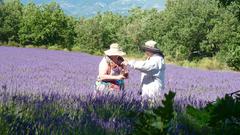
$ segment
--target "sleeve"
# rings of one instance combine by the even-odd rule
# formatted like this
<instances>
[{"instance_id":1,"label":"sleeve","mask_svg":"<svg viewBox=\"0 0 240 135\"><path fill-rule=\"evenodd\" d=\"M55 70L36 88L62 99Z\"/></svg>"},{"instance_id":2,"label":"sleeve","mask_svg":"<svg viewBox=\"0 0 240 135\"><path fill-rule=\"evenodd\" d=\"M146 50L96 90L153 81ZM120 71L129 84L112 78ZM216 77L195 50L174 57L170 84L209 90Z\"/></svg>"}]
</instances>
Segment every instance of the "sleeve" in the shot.
<instances>
[{"instance_id":1,"label":"sleeve","mask_svg":"<svg viewBox=\"0 0 240 135\"><path fill-rule=\"evenodd\" d=\"M129 66L135 69L145 73L148 73L157 68L158 68L158 64L157 61L156 61L153 59L145 61L129 61Z\"/></svg>"},{"instance_id":2,"label":"sleeve","mask_svg":"<svg viewBox=\"0 0 240 135\"><path fill-rule=\"evenodd\" d=\"M165 63L164 59L162 58L161 57L160 62L158 65L159 69L165 68L163 66Z\"/></svg>"}]
</instances>

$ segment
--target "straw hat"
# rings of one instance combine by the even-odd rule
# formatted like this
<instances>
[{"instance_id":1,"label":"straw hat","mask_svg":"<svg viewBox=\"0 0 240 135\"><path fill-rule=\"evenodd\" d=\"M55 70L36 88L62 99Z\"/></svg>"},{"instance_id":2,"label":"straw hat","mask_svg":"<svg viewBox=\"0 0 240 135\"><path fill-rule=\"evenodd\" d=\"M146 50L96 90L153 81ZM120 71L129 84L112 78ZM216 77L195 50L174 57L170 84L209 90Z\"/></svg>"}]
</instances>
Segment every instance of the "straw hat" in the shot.
<instances>
[{"instance_id":1,"label":"straw hat","mask_svg":"<svg viewBox=\"0 0 240 135\"><path fill-rule=\"evenodd\" d=\"M114 43L110 45L110 49L105 51L104 50L105 55L110 56L115 56L113 55L121 56L126 55L126 53L122 51L121 50L119 46L119 44L115 43Z\"/></svg>"},{"instance_id":2,"label":"straw hat","mask_svg":"<svg viewBox=\"0 0 240 135\"><path fill-rule=\"evenodd\" d=\"M157 42L156 42L152 40L145 42L145 45L141 48L145 51L155 52L154 53L160 52L160 49L157 48Z\"/></svg>"}]
</instances>

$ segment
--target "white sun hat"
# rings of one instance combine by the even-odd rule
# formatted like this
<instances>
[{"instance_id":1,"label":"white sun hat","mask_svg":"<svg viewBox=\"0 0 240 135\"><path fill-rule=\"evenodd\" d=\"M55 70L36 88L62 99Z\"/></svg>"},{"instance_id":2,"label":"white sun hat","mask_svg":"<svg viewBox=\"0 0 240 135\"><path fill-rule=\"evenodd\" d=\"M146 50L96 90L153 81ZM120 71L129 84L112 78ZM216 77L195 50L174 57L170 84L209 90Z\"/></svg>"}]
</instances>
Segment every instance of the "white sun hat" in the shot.
<instances>
[{"instance_id":1,"label":"white sun hat","mask_svg":"<svg viewBox=\"0 0 240 135\"><path fill-rule=\"evenodd\" d=\"M119 44L115 43L114 43L110 45L110 49L105 51L104 50L105 55L110 56L115 56L113 55L119 56L123 56L127 54L121 50L119 46Z\"/></svg>"},{"instance_id":2,"label":"white sun hat","mask_svg":"<svg viewBox=\"0 0 240 135\"><path fill-rule=\"evenodd\" d=\"M152 40L148 40L150 41L145 42L145 44L142 48L143 50L148 51L155 52L159 52L160 50L161 49L157 48L157 42L156 42Z\"/></svg>"}]
</instances>

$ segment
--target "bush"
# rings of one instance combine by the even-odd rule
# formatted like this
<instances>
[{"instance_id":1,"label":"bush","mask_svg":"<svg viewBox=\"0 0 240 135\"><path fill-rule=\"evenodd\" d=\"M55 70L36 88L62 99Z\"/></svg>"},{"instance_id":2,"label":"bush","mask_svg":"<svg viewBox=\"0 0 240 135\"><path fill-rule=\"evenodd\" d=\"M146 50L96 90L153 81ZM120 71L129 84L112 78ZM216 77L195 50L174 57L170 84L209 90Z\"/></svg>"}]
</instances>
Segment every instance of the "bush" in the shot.
<instances>
[{"instance_id":1,"label":"bush","mask_svg":"<svg viewBox=\"0 0 240 135\"><path fill-rule=\"evenodd\" d=\"M9 43L6 42L0 42L0 46L5 46Z\"/></svg>"},{"instance_id":2,"label":"bush","mask_svg":"<svg viewBox=\"0 0 240 135\"><path fill-rule=\"evenodd\" d=\"M38 48L45 49L47 49L47 46L45 45L40 45L42 46L38 46Z\"/></svg>"},{"instance_id":3,"label":"bush","mask_svg":"<svg viewBox=\"0 0 240 135\"><path fill-rule=\"evenodd\" d=\"M198 128L200 128L203 132L205 129L205 133L214 134L222 134L235 135L239 133L240 129L240 123L239 125L240 119L240 95L238 94L234 97L230 95L227 94L224 98L220 99L216 99L218 100L213 104L209 104L205 107L201 109L196 109L194 108L189 106L186 111L186 115L194 122L198 125ZM199 130L200 129L195 129L195 130Z\"/></svg>"},{"instance_id":4,"label":"bush","mask_svg":"<svg viewBox=\"0 0 240 135\"><path fill-rule=\"evenodd\" d=\"M21 47L23 46L18 43L14 41L10 41L7 43L8 46Z\"/></svg>"},{"instance_id":5,"label":"bush","mask_svg":"<svg viewBox=\"0 0 240 135\"><path fill-rule=\"evenodd\" d=\"M58 46L60 45L52 45L54 46L49 46L48 49L51 50L61 50L63 49Z\"/></svg>"},{"instance_id":6,"label":"bush","mask_svg":"<svg viewBox=\"0 0 240 135\"><path fill-rule=\"evenodd\" d=\"M215 58L204 58L202 59L198 62L198 66L196 66L204 69L214 70L219 69L227 69L227 66L222 63Z\"/></svg>"},{"instance_id":7,"label":"bush","mask_svg":"<svg viewBox=\"0 0 240 135\"><path fill-rule=\"evenodd\" d=\"M142 112L132 112L130 116L130 118L133 118L134 120L134 129L132 134L134 135L138 135L145 134L152 135L167 134L169 131L171 124L172 120L173 120L175 115L174 112L173 104L174 102L175 93L171 92L167 93L169 94L165 94L165 100L161 101L163 105L155 108L151 108Z\"/></svg>"}]
</instances>

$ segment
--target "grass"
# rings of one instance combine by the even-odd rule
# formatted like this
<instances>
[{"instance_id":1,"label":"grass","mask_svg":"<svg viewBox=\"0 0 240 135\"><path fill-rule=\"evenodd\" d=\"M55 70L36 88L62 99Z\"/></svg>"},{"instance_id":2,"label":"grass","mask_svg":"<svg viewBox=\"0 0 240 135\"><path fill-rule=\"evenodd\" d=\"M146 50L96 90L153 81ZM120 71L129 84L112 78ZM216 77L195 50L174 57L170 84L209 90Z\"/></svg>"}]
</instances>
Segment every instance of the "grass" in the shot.
<instances>
[{"instance_id":1,"label":"grass","mask_svg":"<svg viewBox=\"0 0 240 135\"><path fill-rule=\"evenodd\" d=\"M204 58L198 61L189 61L187 60L177 61L170 59L166 59L167 62L165 63L172 64L179 65L179 66L195 68L209 70L224 70L229 71L232 69L225 64L221 62L215 57L210 58L206 57L207 58Z\"/></svg>"}]
</instances>

